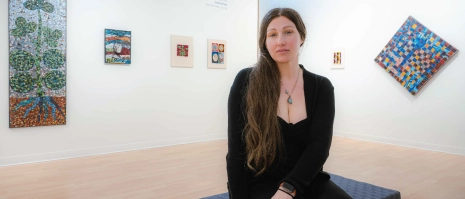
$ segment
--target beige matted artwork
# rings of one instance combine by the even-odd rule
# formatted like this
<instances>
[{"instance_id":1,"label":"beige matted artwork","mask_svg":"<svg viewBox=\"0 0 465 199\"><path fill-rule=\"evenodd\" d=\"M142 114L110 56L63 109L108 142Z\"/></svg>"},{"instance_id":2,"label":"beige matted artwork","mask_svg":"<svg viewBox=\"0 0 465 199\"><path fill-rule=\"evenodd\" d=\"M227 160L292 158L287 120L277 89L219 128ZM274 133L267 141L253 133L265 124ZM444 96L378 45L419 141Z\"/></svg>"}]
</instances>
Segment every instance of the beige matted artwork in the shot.
<instances>
[{"instance_id":1,"label":"beige matted artwork","mask_svg":"<svg viewBox=\"0 0 465 199\"><path fill-rule=\"evenodd\" d=\"M334 69L344 69L345 67L345 63L346 55L345 48L333 48L332 51L332 63L331 68Z\"/></svg>"},{"instance_id":2,"label":"beige matted artwork","mask_svg":"<svg viewBox=\"0 0 465 199\"><path fill-rule=\"evenodd\" d=\"M207 53L207 66L208 68L221 69L226 69L227 67L227 52L228 54L227 47L227 42L224 40L207 39L208 50Z\"/></svg>"},{"instance_id":3,"label":"beige matted artwork","mask_svg":"<svg viewBox=\"0 0 465 199\"><path fill-rule=\"evenodd\" d=\"M171 35L171 66L174 67L182 67L193 68L194 64L193 58L194 54L193 45L193 37L175 35Z\"/></svg>"}]
</instances>

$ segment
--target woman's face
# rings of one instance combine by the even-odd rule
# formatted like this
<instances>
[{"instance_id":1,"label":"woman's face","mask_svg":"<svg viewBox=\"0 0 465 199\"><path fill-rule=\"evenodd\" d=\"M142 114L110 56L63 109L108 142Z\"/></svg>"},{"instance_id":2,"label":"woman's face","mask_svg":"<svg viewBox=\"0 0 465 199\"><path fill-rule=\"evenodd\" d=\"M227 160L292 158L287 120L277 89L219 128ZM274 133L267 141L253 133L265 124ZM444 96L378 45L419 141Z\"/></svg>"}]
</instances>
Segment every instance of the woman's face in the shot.
<instances>
[{"instance_id":1,"label":"woman's face","mask_svg":"<svg viewBox=\"0 0 465 199\"><path fill-rule=\"evenodd\" d=\"M271 21L267 28L266 42L266 46L270 54L274 61L278 63L287 63L294 62L298 63L298 55L299 49L303 41L302 41L299 33L294 23L287 18L282 16L276 18Z\"/></svg>"}]
</instances>

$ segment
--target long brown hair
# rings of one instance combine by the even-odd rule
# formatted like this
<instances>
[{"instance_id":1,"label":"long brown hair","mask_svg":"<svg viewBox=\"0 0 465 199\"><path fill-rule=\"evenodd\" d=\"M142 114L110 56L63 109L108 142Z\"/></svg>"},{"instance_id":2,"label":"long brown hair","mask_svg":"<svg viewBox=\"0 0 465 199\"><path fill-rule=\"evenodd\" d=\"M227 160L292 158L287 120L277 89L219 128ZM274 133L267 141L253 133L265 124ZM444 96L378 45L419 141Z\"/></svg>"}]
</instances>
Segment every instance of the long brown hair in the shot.
<instances>
[{"instance_id":1,"label":"long brown hair","mask_svg":"<svg viewBox=\"0 0 465 199\"><path fill-rule=\"evenodd\" d=\"M278 17L283 16L287 18L295 24L303 42L306 37L306 28L300 16L295 10L288 8L274 8L265 15L260 26L258 42L260 53L259 59L249 76L249 82L245 98L246 106L246 113L247 121L244 129L246 146L247 160L247 166L256 173L257 176L266 171L272 164L275 160L278 153L281 160L284 151L283 147L279 124L277 116L278 104L280 93L280 74L276 62L273 60L266 47L266 38L268 26L272 20Z\"/></svg>"}]
</instances>

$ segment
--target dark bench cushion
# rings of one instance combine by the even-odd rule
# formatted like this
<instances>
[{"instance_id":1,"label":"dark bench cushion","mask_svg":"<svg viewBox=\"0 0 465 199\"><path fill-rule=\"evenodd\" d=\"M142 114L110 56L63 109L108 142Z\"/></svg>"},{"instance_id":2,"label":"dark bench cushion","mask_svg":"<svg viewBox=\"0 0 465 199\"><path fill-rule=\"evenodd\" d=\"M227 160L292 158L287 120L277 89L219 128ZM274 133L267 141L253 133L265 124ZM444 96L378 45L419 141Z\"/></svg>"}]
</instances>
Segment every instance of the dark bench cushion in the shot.
<instances>
[{"instance_id":1,"label":"dark bench cushion","mask_svg":"<svg viewBox=\"0 0 465 199\"><path fill-rule=\"evenodd\" d=\"M370 184L363 182L361 182L340 176L334 174L330 174L331 176L331 180L340 187L348 193L352 198L357 199L400 199L401 197L399 191L388 189ZM203 198L201 199L229 199L228 193L224 193L222 194L216 195Z\"/></svg>"},{"instance_id":2,"label":"dark bench cushion","mask_svg":"<svg viewBox=\"0 0 465 199\"><path fill-rule=\"evenodd\" d=\"M331 176L331 180L350 195L353 199L399 199L401 198L399 190L397 191L377 186L363 182L361 182L340 176L334 174L330 174Z\"/></svg>"}]
</instances>

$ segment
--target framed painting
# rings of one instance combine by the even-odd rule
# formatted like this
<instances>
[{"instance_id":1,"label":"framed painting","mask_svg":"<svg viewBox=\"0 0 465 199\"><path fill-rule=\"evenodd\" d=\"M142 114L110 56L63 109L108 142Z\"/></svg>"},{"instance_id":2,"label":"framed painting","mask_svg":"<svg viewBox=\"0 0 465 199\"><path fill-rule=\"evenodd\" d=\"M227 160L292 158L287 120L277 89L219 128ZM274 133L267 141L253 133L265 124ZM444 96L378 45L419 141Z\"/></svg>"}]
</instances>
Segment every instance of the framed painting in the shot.
<instances>
[{"instance_id":1,"label":"framed painting","mask_svg":"<svg viewBox=\"0 0 465 199\"><path fill-rule=\"evenodd\" d=\"M9 128L57 125L62 125L66 124L66 58L67 4L66 0L9 0L8 30L9 34Z\"/></svg>"},{"instance_id":2,"label":"framed painting","mask_svg":"<svg viewBox=\"0 0 465 199\"><path fill-rule=\"evenodd\" d=\"M413 95L416 95L425 84L459 51L454 47L411 16L410 15L382 50L374 60L389 74Z\"/></svg>"},{"instance_id":3,"label":"framed painting","mask_svg":"<svg viewBox=\"0 0 465 199\"><path fill-rule=\"evenodd\" d=\"M117 30L109 29L105 29L105 63L112 64L131 64L131 31Z\"/></svg>"},{"instance_id":4,"label":"framed painting","mask_svg":"<svg viewBox=\"0 0 465 199\"><path fill-rule=\"evenodd\" d=\"M207 64L207 68L225 69L227 68L227 42L223 40L207 39Z\"/></svg>"},{"instance_id":5,"label":"framed painting","mask_svg":"<svg viewBox=\"0 0 465 199\"><path fill-rule=\"evenodd\" d=\"M194 53L193 48L193 37L175 35L171 35L171 66L174 67L183 67L192 68L194 64L193 63L193 57Z\"/></svg>"}]
</instances>

